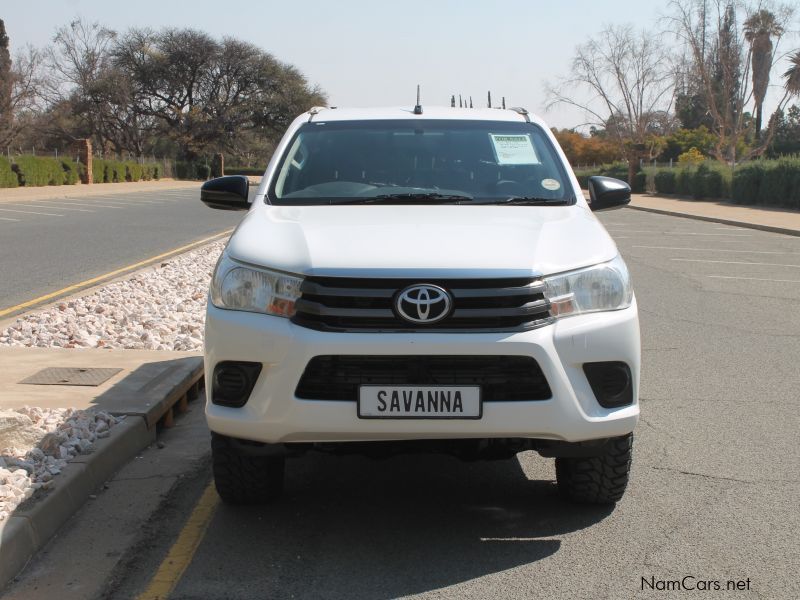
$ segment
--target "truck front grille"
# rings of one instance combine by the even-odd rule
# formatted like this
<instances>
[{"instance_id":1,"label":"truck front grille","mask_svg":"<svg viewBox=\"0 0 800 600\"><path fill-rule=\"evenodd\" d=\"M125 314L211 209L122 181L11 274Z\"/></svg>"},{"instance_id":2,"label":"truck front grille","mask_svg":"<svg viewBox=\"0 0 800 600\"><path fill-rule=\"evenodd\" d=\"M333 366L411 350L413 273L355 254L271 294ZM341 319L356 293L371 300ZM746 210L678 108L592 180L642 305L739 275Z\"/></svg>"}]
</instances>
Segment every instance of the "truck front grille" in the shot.
<instances>
[{"instance_id":1,"label":"truck front grille","mask_svg":"<svg viewBox=\"0 0 800 600\"><path fill-rule=\"evenodd\" d=\"M302 297L296 302L296 313L292 320L298 325L322 331L476 331L516 331L530 329L551 323L550 304L543 294L544 285L541 279L524 278L502 279L363 279L328 277L308 277L301 286ZM421 283L434 285L446 289L452 298L453 308L446 318L433 324L421 324L409 322L397 315L395 303L398 294L408 286Z\"/></svg>"},{"instance_id":2,"label":"truck front grille","mask_svg":"<svg viewBox=\"0 0 800 600\"><path fill-rule=\"evenodd\" d=\"M549 385L535 358L524 356L422 356L394 355L386 356L333 355L314 357L308 364L294 394L300 399L357 401L360 385L414 385L481 386L482 401L521 401L544 400L553 397Z\"/></svg>"}]
</instances>

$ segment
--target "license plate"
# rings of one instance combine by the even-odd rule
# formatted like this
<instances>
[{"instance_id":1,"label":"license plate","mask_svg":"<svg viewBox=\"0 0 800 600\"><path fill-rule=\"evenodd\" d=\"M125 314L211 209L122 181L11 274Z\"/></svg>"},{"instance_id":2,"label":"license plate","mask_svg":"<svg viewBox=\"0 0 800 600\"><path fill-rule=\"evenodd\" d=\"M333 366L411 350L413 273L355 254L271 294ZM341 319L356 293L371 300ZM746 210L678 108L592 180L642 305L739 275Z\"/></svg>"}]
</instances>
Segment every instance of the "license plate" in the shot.
<instances>
[{"instance_id":1,"label":"license plate","mask_svg":"<svg viewBox=\"0 0 800 600\"><path fill-rule=\"evenodd\" d=\"M358 417L366 419L478 419L482 416L480 386L396 386L364 385L359 388Z\"/></svg>"}]
</instances>

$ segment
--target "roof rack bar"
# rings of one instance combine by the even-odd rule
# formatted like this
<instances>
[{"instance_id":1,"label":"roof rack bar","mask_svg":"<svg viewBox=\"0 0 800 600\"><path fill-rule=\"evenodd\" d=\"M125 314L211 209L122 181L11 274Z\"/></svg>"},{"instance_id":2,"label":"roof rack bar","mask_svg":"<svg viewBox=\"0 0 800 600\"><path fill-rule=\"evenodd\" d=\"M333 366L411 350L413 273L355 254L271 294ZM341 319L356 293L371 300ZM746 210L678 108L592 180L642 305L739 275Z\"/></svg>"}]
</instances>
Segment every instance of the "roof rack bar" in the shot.
<instances>
[{"instance_id":1,"label":"roof rack bar","mask_svg":"<svg viewBox=\"0 0 800 600\"><path fill-rule=\"evenodd\" d=\"M526 122L530 123L529 113L528 113L527 109L526 109L522 107L512 107L509 109L521 115L525 118Z\"/></svg>"},{"instance_id":2,"label":"roof rack bar","mask_svg":"<svg viewBox=\"0 0 800 600\"><path fill-rule=\"evenodd\" d=\"M308 122L311 122L314 116L326 108L326 107L319 106L315 106L308 110L309 114L309 117Z\"/></svg>"}]
</instances>

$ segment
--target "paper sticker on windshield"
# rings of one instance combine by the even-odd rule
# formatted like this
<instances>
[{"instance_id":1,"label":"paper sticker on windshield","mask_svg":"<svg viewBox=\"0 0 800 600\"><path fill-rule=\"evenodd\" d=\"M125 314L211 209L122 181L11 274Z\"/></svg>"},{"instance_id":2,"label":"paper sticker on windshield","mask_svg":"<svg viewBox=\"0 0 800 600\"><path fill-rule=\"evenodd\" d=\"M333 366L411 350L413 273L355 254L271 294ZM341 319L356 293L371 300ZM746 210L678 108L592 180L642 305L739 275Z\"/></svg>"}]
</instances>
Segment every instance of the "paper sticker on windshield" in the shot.
<instances>
[{"instance_id":1,"label":"paper sticker on windshield","mask_svg":"<svg viewBox=\"0 0 800 600\"><path fill-rule=\"evenodd\" d=\"M498 165L532 165L540 163L537 156L529 136L525 135L501 134L489 134L491 139Z\"/></svg>"},{"instance_id":2,"label":"paper sticker on windshield","mask_svg":"<svg viewBox=\"0 0 800 600\"><path fill-rule=\"evenodd\" d=\"M549 178L541 181L542 187L548 190L553 191L560 189L561 185L558 181L554 179Z\"/></svg>"}]
</instances>

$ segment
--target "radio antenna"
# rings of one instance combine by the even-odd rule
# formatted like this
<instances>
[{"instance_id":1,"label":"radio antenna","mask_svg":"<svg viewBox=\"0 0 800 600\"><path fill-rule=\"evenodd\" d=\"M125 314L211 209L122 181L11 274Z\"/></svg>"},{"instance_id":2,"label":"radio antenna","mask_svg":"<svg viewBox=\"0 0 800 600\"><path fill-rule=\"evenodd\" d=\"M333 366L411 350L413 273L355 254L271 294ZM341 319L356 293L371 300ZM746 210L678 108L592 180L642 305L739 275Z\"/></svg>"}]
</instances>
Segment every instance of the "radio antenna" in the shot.
<instances>
[{"instance_id":1,"label":"radio antenna","mask_svg":"<svg viewBox=\"0 0 800 600\"><path fill-rule=\"evenodd\" d=\"M470 95L469 104L469 108L473 108L473 101L471 96Z\"/></svg>"},{"instance_id":2,"label":"radio antenna","mask_svg":"<svg viewBox=\"0 0 800 600\"><path fill-rule=\"evenodd\" d=\"M463 108L462 97L460 93L459 96L459 108Z\"/></svg>"},{"instance_id":3,"label":"radio antenna","mask_svg":"<svg viewBox=\"0 0 800 600\"><path fill-rule=\"evenodd\" d=\"M451 95L451 107L454 108L455 106L455 94Z\"/></svg>"},{"instance_id":4,"label":"radio antenna","mask_svg":"<svg viewBox=\"0 0 800 600\"><path fill-rule=\"evenodd\" d=\"M506 107L505 98L503 95L502 100L502 107L505 111Z\"/></svg>"},{"instance_id":5,"label":"radio antenna","mask_svg":"<svg viewBox=\"0 0 800 600\"><path fill-rule=\"evenodd\" d=\"M487 95L488 97L488 108L491 108L492 106L491 95L491 91L488 91Z\"/></svg>"},{"instance_id":6,"label":"radio antenna","mask_svg":"<svg viewBox=\"0 0 800 600\"><path fill-rule=\"evenodd\" d=\"M423 113L422 107L420 103L420 86L418 83L417 88L417 99L415 107L413 112L415 115L419 115Z\"/></svg>"}]
</instances>

